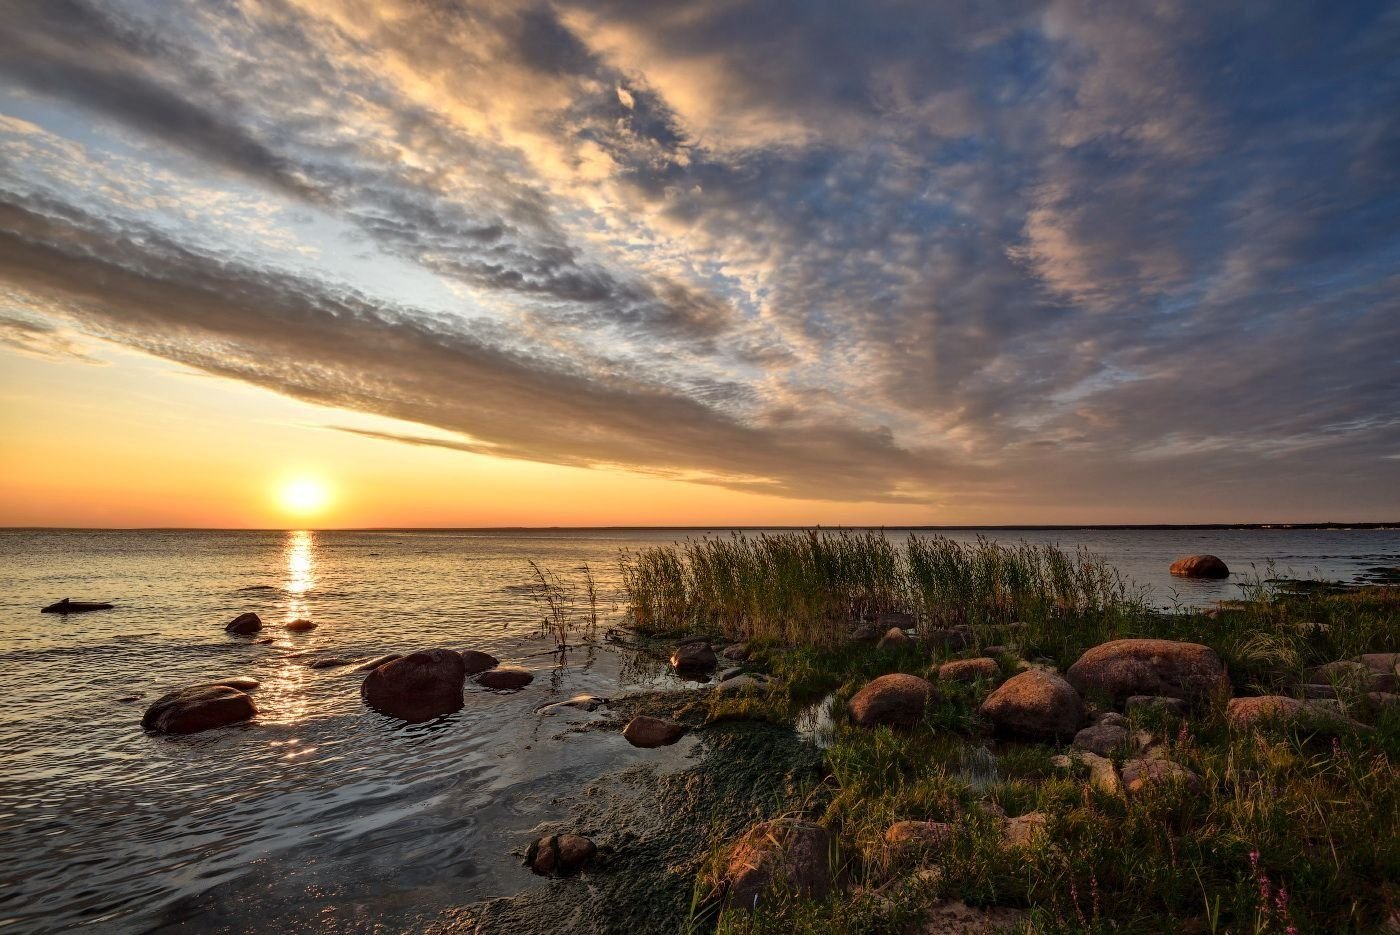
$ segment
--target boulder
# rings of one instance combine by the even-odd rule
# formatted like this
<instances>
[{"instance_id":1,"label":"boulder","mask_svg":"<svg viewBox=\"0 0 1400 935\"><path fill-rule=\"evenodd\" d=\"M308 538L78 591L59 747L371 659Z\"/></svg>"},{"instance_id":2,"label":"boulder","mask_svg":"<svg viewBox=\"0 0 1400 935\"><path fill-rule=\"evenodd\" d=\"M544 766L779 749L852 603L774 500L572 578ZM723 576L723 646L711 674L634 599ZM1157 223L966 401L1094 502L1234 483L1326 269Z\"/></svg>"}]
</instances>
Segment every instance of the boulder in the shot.
<instances>
[{"instance_id":1,"label":"boulder","mask_svg":"<svg viewBox=\"0 0 1400 935\"><path fill-rule=\"evenodd\" d=\"M236 689L240 691L247 692L257 689L262 683L257 679L244 676L221 679L205 683L201 687L211 687L222 686Z\"/></svg>"},{"instance_id":2,"label":"boulder","mask_svg":"<svg viewBox=\"0 0 1400 935\"><path fill-rule=\"evenodd\" d=\"M926 704L935 694L934 687L927 681L912 675L896 673L879 676L862 688L849 702L848 710L852 723L865 728L887 725L894 727L911 727L921 719Z\"/></svg>"},{"instance_id":3,"label":"boulder","mask_svg":"<svg viewBox=\"0 0 1400 935\"><path fill-rule=\"evenodd\" d=\"M979 709L1001 732L1043 738L1073 736L1081 726L1084 716L1081 699L1072 686L1058 675L1031 669L1009 679L987 697Z\"/></svg>"},{"instance_id":4,"label":"boulder","mask_svg":"<svg viewBox=\"0 0 1400 935\"><path fill-rule=\"evenodd\" d=\"M1170 574L1181 577L1219 579L1228 577L1230 573L1226 564L1216 556L1210 555L1192 555L1174 561L1170 567Z\"/></svg>"},{"instance_id":5,"label":"boulder","mask_svg":"<svg viewBox=\"0 0 1400 935\"><path fill-rule=\"evenodd\" d=\"M354 671L359 672L368 672L378 668L387 663L402 658L402 654L394 653L380 656L369 660L358 665Z\"/></svg>"},{"instance_id":6,"label":"boulder","mask_svg":"<svg viewBox=\"0 0 1400 935\"><path fill-rule=\"evenodd\" d=\"M747 660L750 654L749 644L745 642L729 645L722 652L723 657L731 661L742 662Z\"/></svg>"},{"instance_id":7,"label":"boulder","mask_svg":"<svg viewBox=\"0 0 1400 935\"><path fill-rule=\"evenodd\" d=\"M923 639L930 647L943 648L954 652L963 650L971 646L974 641L974 635L970 626L956 626L949 628L936 628L927 630L923 635Z\"/></svg>"},{"instance_id":8,"label":"boulder","mask_svg":"<svg viewBox=\"0 0 1400 935\"><path fill-rule=\"evenodd\" d=\"M1359 691L1394 691L1396 687L1396 676L1394 671L1379 670L1364 662L1356 660L1342 660L1325 664L1314 668L1307 673L1308 683L1319 685L1343 685Z\"/></svg>"},{"instance_id":9,"label":"boulder","mask_svg":"<svg viewBox=\"0 0 1400 935\"><path fill-rule=\"evenodd\" d=\"M477 675L499 665L499 659L485 652L469 649L460 651L460 655L466 668L465 669L467 675Z\"/></svg>"},{"instance_id":10,"label":"boulder","mask_svg":"<svg viewBox=\"0 0 1400 935\"><path fill-rule=\"evenodd\" d=\"M897 649L907 647L912 641L905 631L898 627L891 627L881 636L877 643L877 649Z\"/></svg>"},{"instance_id":11,"label":"boulder","mask_svg":"<svg viewBox=\"0 0 1400 935\"><path fill-rule=\"evenodd\" d=\"M1130 717L1155 712L1164 712L1184 717L1189 711L1189 704L1185 699L1158 695L1134 695L1127 698L1125 704L1125 711Z\"/></svg>"},{"instance_id":12,"label":"boulder","mask_svg":"<svg viewBox=\"0 0 1400 935\"><path fill-rule=\"evenodd\" d=\"M653 748L675 744L684 733L684 727L676 722L640 714L631 720L623 730L623 735L634 747Z\"/></svg>"},{"instance_id":13,"label":"boulder","mask_svg":"<svg viewBox=\"0 0 1400 935\"><path fill-rule=\"evenodd\" d=\"M409 654L371 670L362 684L361 693L365 702L377 711L413 723L421 722L456 711L463 707L462 689L466 673L460 654L447 649L430 649Z\"/></svg>"},{"instance_id":14,"label":"boulder","mask_svg":"<svg viewBox=\"0 0 1400 935\"><path fill-rule=\"evenodd\" d=\"M1182 783L1190 792L1198 794L1204 790L1204 786L1199 776L1190 770L1170 760L1157 757L1142 757L1126 761L1121 771L1121 778L1124 790L1130 795L1138 794L1151 785L1166 783Z\"/></svg>"},{"instance_id":15,"label":"boulder","mask_svg":"<svg viewBox=\"0 0 1400 935\"><path fill-rule=\"evenodd\" d=\"M684 642L677 646L670 657L670 665L679 674L707 675L717 667L717 656L707 641L700 640Z\"/></svg>"},{"instance_id":16,"label":"boulder","mask_svg":"<svg viewBox=\"0 0 1400 935\"><path fill-rule=\"evenodd\" d=\"M739 676L743 674L744 670L740 665L722 670L717 677L717 681L721 683L728 680Z\"/></svg>"},{"instance_id":17,"label":"boulder","mask_svg":"<svg viewBox=\"0 0 1400 935\"><path fill-rule=\"evenodd\" d=\"M1111 711L1100 714L1093 718L1094 724L1102 726L1120 727L1126 729L1129 725L1129 721L1127 717L1116 712Z\"/></svg>"},{"instance_id":18,"label":"boulder","mask_svg":"<svg viewBox=\"0 0 1400 935\"><path fill-rule=\"evenodd\" d=\"M1368 708L1375 714L1379 714L1389 711L1400 710L1400 694L1381 692L1370 692L1365 695L1365 702Z\"/></svg>"},{"instance_id":19,"label":"boulder","mask_svg":"<svg viewBox=\"0 0 1400 935\"><path fill-rule=\"evenodd\" d=\"M912 629L916 624L916 618L910 613L898 611L887 611L876 614L873 618L873 622L883 631L893 628L898 628L903 630Z\"/></svg>"},{"instance_id":20,"label":"boulder","mask_svg":"<svg viewBox=\"0 0 1400 935\"><path fill-rule=\"evenodd\" d=\"M885 631L880 629L878 625L871 620L858 623L852 627L849 638L854 641L863 642L873 642L879 639Z\"/></svg>"},{"instance_id":21,"label":"boulder","mask_svg":"<svg viewBox=\"0 0 1400 935\"><path fill-rule=\"evenodd\" d=\"M884 835L885 842L892 847L901 850L927 850L939 847L952 840L955 830L955 825L943 822L902 820L894 822L887 830Z\"/></svg>"},{"instance_id":22,"label":"boulder","mask_svg":"<svg viewBox=\"0 0 1400 935\"><path fill-rule=\"evenodd\" d=\"M302 618L297 618L285 624L284 629L294 632L308 632L317 628L317 624L308 619Z\"/></svg>"},{"instance_id":23,"label":"boulder","mask_svg":"<svg viewBox=\"0 0 1400 935\"><path fill-rule=\"evenodd\" d=\"M474 680L480 685L487 688L497 690L518 690L530 684L535 677L529 670L519 666L508 665L495 668L479 673Z\"/></svg>"},{"instance_id":24,"label":"boulder","mask_svg":"<svg viewBox=\"0 0 1400 935\"><path fill-rule=\"evenodd\" d=\"M1370 653L1357 656L1352 660L1367 666L1374 672L1382 675L1389 674L1393 676L1400 675L1400 653Z\"/></svg>"},{"instance_id":25,"label":"boulder","mask_svg":"<svg viewBox=\"0 0 1400 935\"><path fill-rule=\"evenodd\" d=\"M796 819L776 819L752 827L733 848L725 867L723 881L726 903L732 908L753 909L765 896L776 895L780 899L796 896L813 899L823 898L833 886L836 851L834 838L821 825Z\"/></svg>"},{"instance_id":26,"label":"boulder","mask_svg":"<svg viewBox=\"0 0 1400 935\"><path fill-rule=\"evenodd\" d=\"M1033 812L1008 820L1005 826L1005 836L1007 843L1014 847L1030 847L1045 836L1048 820L1047 816L1040 812Z\"/></svg>"},{"instance_id":27,"label":"boulder","mask_svg":"<svg viewBox=\"0 0 1400 935\"><path fill-rule=\"evenodd\" d=\"M1237 731L1272 724L1288 727L1297 726L1326 733L1352 729L1365 730L1364 726L1344 715L1335 701L1317 700L1302 700L1286 696L1274 695L1234 698L1227 703L1225 718L1229 726Z\"/></svg>"},{"instance_id":28,"label":"boulder","mask_svg":"<svg viewBox=\"0 0 1400 935\"><path fill-rule=\"evenodd\" d=\"M1068 670L1067 679L1081 693L1101 692L1110 696L1116 703L1137 695L1162 695L1199 703L1219 691L1227 691L1230 685L1224 664L1213 650L1201 644L1159 639L1119 639L1089 649Z\"/></svg>"},{"instance_id":29,"label":"boulder","mask_svg":"<svg viewBox=\"0 0 1400 935\"><path fill-rule=\"evenodd\" d=\"M549 716L573 710L592 712L607 705L609 699L586 694L580 694L566 700L544 705L536 709L537 714Z\"/></svg>"},{"instance_id":30,"label":"boulder","mask_svg":"<svg viewBox=\"0 0 1400 935\"><path fill-rule=\"evenodd\" d=\"M1088 769L1090 786L1109 795L1120 796L1124 793L1118 773L1111 760L1104 756L1085 750L1074 750L1068 759Z\"/></svg>"},{"instance_id":31,"label":"boulder","mask_svg":"<svg viewBox=\"0 0 1400 935\"><path fill-rule=\"evenodd\" d=\"M335 668L342 667L353 664L356 660L348 658L332 656L333 657L325 657L311 661L307 664L309 668L316 670Z\"/></svg>"},{"instance_id":32,"label":"boulder","mask_svg":"<svg viewBox=\"0 0 1400 935\"><path fill-rule=\"evenodd\" d=\"M1016 652L1009 647L1001 645L994 645L985 647L981 651L982 657L995 660L999 659L1004 656L1014 656Z\"/></svg>"},{"instance_id":33,"label":"boulder","mask_svg":"<svg viewBox=\"0 0 1400 935\"><path fill-rule=\"evenodd\" d=\"M972 682L981 679L994 679L1000 675L1000 667L993 658L985 658L954 660L943 663L938 670L939 681L949 681Z\"/></svg>"},{"instance_id":34,"label":"boulder","mask_svg":"<svg viewBox=\"0 0 1400 935\"><path fill-rule=\"evenodd\" d=\"M237 616L224 627L227 632L237 635L249 635L259 631L262 627L261 619L256 613L248 612Z\"/></svg>"},{"instance_id":35,"label":"boulder","mask_svg":"<svg viewBox=\"0 0 1400 935\"><path fill-rule=\"evenodd\" d=\"M1125 744L1128 738L1128 731L1122 726L1100 724L1082 729L1076 734L1072 745L1075 749L1087 751L1102 757L1108 757L1111 752Z\"/></svg>"},{"instance_id":36,"label":"boulder","mask_svg":"<svg viewBox=\"0 0 1400 935\"><path fill-rule=\"evenodd\" d=\"M545 876L569 876L583 868L597 853L597 846L586 837L573 834L563 834L540 838L531 844L526 855L525 862L535 874Z\"/></svg>"},{"instance_id":37,"label":"boulder","mask_svg":"<svg viewBox=\"0 0 1400 935\"><path fill-rule=\"evenodd\" d=\"M142 727L148 730L171 734L191 734L248 720L258 713L251 697L243 691L223 685L189 687L169 693L156 700L145 712L142 719Z\"/></svg>"}]
</instances>

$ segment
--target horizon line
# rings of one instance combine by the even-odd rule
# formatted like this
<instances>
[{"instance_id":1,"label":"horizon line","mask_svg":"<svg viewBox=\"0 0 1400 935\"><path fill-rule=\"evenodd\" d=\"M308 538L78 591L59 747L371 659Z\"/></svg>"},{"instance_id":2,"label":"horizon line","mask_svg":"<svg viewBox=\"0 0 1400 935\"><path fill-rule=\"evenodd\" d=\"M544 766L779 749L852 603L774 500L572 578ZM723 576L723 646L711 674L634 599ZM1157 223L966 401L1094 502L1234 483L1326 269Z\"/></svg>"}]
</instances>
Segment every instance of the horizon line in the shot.
<instances>
[{"instance_id":1,"label":"horizon line","mask_svg":"<svg viewBox=\"0 0 1400 935\"><path fill-rule=\"evenodd\" d=\"M988 531L1024 530L1031 531L1103 530L1244 530L1255 529L1348 530L1381 530L1400 529L1400 521L1316 522L1174 523L976 524L709 524L609 525L405 526L325 527L293 526L279 527L237 526L84 526L30 525L0 526L2 532L44 531L55 532L292 532L297 531L362 533L385 532L498 532L599 531L803 531L813 530Z\"/></svg>"}]
</instances>

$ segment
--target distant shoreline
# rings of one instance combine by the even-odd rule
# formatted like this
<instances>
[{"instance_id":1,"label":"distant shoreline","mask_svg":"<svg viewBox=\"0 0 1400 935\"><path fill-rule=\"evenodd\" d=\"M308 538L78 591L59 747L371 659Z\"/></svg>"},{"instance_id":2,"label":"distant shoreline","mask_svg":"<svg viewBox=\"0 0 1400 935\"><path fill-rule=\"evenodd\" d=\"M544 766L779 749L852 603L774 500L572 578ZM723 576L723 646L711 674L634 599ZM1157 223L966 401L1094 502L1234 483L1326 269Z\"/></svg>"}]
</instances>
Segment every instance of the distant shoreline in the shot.
<instances>
[{"instance_id":1,"label":"distant shoreline","mask_svg":"<svg viewBox=\"0 0 1400 935\"><path fill-rule=\"evenodd\" d=\"M1030 524L1008 525L618 525L592 526L494 526L472 527L444 526L389 527L112 527L26 526L0 526L0 532L40 531L55 532L276 532L298 531L361 533L386 532L508 532L673 531L694 532L717 531L875 530L943 532L1063 531L1091 530L1095 531L1284 530L1341 531L1400 530L1400 521L1388 522L1246 523L1184 524Z\"/></svg>"}]
</instances>

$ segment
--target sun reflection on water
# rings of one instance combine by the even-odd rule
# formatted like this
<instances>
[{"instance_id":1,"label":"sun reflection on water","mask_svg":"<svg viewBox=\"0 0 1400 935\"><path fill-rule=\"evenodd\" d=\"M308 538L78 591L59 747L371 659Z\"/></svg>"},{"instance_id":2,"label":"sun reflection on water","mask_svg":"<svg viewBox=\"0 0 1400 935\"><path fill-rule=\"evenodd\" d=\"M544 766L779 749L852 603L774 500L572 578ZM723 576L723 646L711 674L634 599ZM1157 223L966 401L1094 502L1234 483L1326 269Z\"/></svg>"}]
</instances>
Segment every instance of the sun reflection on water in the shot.
<instances>
[{"instance_id":1,"label":"sun reflection on water","mask_svg":"<svg viewBox=\"0 0 1400 935\"><path fill-rule=\"evenodd\" d=\"M289 723L303 719L309 712L308 692L311 673L299 658L286 657L280 661L276 671L265 683L260 692L260 720L266 723ZM288 531L283 550L286 567L286 580L282 590L287 597L285 621L311 617L306 595L315 587L315 536L309 530ZM293 750L288 758L297 754Z\"/></svg>"},{"instance_id":2,"label":"sun reflection on water","mask_svg":"<svg viewBox=\"0 0 1400 935\"><path fill-rule=\"evenodd\" d=\"M314 550L315 542L313 533L305 530L289 532L284 549L287 567L287 580L284 590L289 596L287 620L309 616L308 606L303 596L314 587Z\"/></svg>"}]
</instances>

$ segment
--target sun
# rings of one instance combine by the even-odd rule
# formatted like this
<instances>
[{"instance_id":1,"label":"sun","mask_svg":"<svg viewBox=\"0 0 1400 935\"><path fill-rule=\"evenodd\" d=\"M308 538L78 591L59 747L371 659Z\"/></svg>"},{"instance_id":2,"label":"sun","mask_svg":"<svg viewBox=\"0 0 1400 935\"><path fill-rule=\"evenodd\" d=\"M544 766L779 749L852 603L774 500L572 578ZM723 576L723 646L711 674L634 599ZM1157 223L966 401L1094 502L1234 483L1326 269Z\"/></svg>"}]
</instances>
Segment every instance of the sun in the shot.
<instances>
[{"instance_id":1,"label":"sun","mask_svg":"<svg viewBox=\"0 0 1400 935\"><path fill-rule=\"evenodd\" d=\"M321 512L330 503L331 495L329 487L323 482L317 479L308 477L297 477L284 482L277 489L277 498L280 505L286 512L301 516L307 516Z\"/></svg>"}]
</instances>

